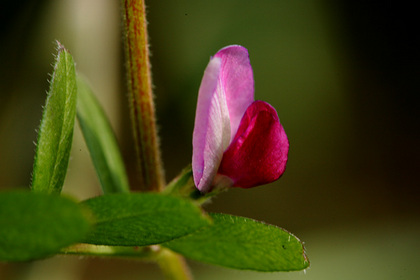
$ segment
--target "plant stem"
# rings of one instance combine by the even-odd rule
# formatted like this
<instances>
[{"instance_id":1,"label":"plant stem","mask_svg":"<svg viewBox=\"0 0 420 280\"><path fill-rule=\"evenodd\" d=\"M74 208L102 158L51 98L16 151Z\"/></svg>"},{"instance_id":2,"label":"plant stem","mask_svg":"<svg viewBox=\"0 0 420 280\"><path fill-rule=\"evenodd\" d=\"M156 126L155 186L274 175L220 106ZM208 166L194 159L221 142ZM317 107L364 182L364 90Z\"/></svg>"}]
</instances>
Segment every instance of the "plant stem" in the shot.
<instances>
[{"instance_id":1,"label":"plant stem","mask_svg":"<svg viewBox=\"0 0 420 280\"><path fill-rule=\"evenodd\" d=\"M61 254L72 255L94 256L99 257L114 257L140 259L147 261L155 261L161 269L166 279L171 280L191 280L192 278L188 267L183 257L166 248L156 245L142 247L122 246L110 246L86 244L82 243L70 246L61 250Z\"/></svg>"},{"instance_id":2,"label":"plant stem","mask_svg":"<svg viewBox=\"0 0 420 280\"><path fill-rule=\"evenodd\" d=\"M145 5L144 0L121 0L123 20L125 55L130 109L135 143L140 172L141 185L147 190L160 191L165 184L156 128L155 112L153 98L148 46L147 25L145 13Z\"/></svg>"},{"instance_id":3,"label":"plant stem","mask_svg":"<svg viewBox=\"0 0 420 280\"><path fill-rule=\"evenodd\" d=\"M117 246L95 245L82 243L80 244L76 244L63 249L61 251L62 254L82 255L87 256L110 257L128 257L133 258L150 260L154 258L156 253L159 249L159 246L138 247L134 246Z\"/></svg>"},{"instance_id":4,"label":"plant stem","mask_svg":"<svg viewBox=\"0 0 420 280\"><path fill-rule=\"evenodd\" d=\"M147 26L144 0L121 0L121 9L123 17L123 22L125 53L129 99L133 131L136 149L140 172L140 183L147 190L162 191L165 184L163 168L158 142L158 138L156 130L155 112L152 91L152 87L148 45ZM153 250L154 258L162 270L167 279L178 280L187 280L192 279L183 257L167 249L157 246L151 246L150 248L155 248L159 251ZM128 254L132 254L131 250Z\"/></svg>"},{"instance_id":5,"label":"plant stem","mask_svg":"<svg viewBox=\"0 0 420 280\"><path fill-rule=\"evenodd\" d=\"M161 249L157 258L157 262L167 280L191 280L192 278L191 274L187 265L183 257L166 248L161 248Z\"/></svg>"}]
</instances>

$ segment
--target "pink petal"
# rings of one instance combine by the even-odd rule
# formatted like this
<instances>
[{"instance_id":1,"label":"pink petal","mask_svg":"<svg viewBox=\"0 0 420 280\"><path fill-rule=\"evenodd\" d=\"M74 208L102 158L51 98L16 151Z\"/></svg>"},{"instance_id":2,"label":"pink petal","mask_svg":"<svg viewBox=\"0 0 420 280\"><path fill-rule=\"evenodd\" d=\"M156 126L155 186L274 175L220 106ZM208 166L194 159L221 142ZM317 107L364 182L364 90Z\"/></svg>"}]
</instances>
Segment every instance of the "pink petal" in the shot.
<instances>
[{"instance_id":1,"label":"pink petal","mask_svg":"<svg viewBox=\"0 0 420 280\"><path fill-rule=\"evenodd\" d=\"M211 186L213 179L217 172L224 150L228 147L230 139L230 124L228 110L224 93L220 88L219 77L221 69L221 58L212 58L209 63L205 71L199 91L193 137L193 148L192 167L194 180L195 184L200 191L207 192Z\"/></svg>"},{"instance_id":2,"label":"pink petal","mask_svg":"<svg viewBox=\"0 0 420 280\"><path fill-rule=\"evenodd\" d=\"M201 84L198 97L194 130L193 135L193 151L192 166L194 181L198 189L203 192L209 191L216 175L224 152L236 133L241 119L247 108L254 101L254 85L252 69L250 64L247 50L243 47L234 45L223 48L211 59L205 71Z\"/></svg>"},{"instance_id":3,"label":"pink petal","mask_svg":"<svg viewBox=\"0 0 420 280\"><path fill-rule=\"evenodd\" d=\"M233 139L239 126L239 124L246 110L254 100L254 83L252 67L251 66L247 49L238 45L231 45L219 50L214 57L219 57L221 60L220 83L221 89L225 92L231 125L231 140Z\"/></svg>"},{"instance_id":4,"label":"pink petal","mask_svg":"<svg viewBox=\"0 0 420 280\"><path fill-rule=\"evenodd\" d=\"M289 143L287 137L278 117L277 113L273 107L267 103L262 101L255 101L247 110L241 121L239 128L231 144L224 154L218 173L229 177L233 182L234 187L248 188L269 183L278 179L284 173L286 165L289 147Z\"/></svg>"}]
</instances>

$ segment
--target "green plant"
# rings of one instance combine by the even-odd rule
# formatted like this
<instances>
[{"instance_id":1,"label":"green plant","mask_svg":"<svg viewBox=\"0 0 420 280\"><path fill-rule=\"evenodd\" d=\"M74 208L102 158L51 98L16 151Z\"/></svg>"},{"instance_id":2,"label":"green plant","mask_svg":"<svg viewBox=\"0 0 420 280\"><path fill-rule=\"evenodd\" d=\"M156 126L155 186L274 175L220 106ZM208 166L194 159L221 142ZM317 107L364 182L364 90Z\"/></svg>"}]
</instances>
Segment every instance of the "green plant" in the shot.
<instances>
[{"instance_id":1,"label":"green plant","mask_svg":"<svg viewBox=\"0 0 420 280\"><path fill-rule=\"evenodd\" d=\"M122 1L124 24L127 75L132 121L142 187L147 191L139 193L130 192L127 176L116 140L104 113L85 80L75 69L73 56L58 42L57 56L39 131L33 173L33 178L30 191L7 191L0 193L0 260L9 262L26 261L49 257L56 254L70 254L115 257L129 257L158 263L168 279L187 279L191 278L182 256L199 261L239 269L262 271L289 271L306 269L309 265L303 245L294 235L278 227L246 218L223 214L205 213L200 206L210 198L226 190L226 179L214 178L214 186L205 190L197 189L193 176L194 169L188 166L170 184L165 184L157 141L151 85L144 6L143 1ZM80 125L101 185L104 195L80 202L60 195L67 170L72 141L74 124L76 117Z\"/></svg>"}]
</instances>

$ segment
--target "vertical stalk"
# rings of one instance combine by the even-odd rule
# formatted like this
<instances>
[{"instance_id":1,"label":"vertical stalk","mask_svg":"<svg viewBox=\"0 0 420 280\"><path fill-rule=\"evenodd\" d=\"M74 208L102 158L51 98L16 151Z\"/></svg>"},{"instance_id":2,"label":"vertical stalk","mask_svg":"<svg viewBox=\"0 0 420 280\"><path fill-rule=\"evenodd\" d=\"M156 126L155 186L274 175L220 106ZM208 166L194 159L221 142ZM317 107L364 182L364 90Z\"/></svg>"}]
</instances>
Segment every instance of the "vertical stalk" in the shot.
<instances>
[{"instance_id":1,"label":"vertical stalk","mask_svg":"<svg viewBox=\"0 0 420 280\"><path fill-rule=\"evenodd\" d=\"M183 257L179 255L168 249L160 248L157 258L157 262L167 280L191 280L192 278L188 267Z\"/></svg>"},{"instance_id":2,"label":"vertical stalk","mask_svg":"<svg viewBox=\"0 0 420 280\"><path fill-rule=\"evenodd\" d=\"M144 0L121 0L123 20L125 55L125 59L131 116L133 130L137 156L140 172L140 176L141 184L146 190L161 191L164 185L164 176L159 149L158 139L156 128L155 112L153 98L148 45L147 26Z\"/></svg>"},{"instance_id":3,"label":"vertical stalk","mask_svg":"<svg viewBox=\"0 0 420 280\"><path fill-rule=\"evenodd\" d=\"M162 191L165 184L164 179L164 174L158 144L158 139L156 129L155 111L153 99L148 45L147 26L144 0L121 0L121 9L123 17L123 22L125 53L125 59L129 96L129 100L134 137L140 172L141 183L147 190ZM162 270L166 278L172 280L188 280L192 279L188 268L183 257L167 249L159 247L159 251L156 261Z\"/></svg>"}]
</instances>

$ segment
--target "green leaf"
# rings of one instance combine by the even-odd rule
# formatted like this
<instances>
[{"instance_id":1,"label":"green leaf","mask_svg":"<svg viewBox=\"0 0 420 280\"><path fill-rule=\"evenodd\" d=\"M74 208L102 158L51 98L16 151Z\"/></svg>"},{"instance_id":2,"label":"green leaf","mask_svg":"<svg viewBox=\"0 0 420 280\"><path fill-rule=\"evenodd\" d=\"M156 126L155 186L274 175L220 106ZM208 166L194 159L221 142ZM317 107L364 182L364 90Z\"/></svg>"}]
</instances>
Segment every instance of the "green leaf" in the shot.
<instances>
[{"instance_id":1,"label":"green leaf","mask_svg":"<svg viewBox=\"0 0 420 280\"><path fill-rule=\"evenodd\" d=\"M155 193L136 193L134 194L115 194L100 196L83 202L83 204L90 208L96 220L95 228L84 242L87 243L101 245L140 246L162 243L187 234L200 228L209 225L210 219L202 211L199 207L195 206L192 202L174 197Z\"/></svg>"},{"instance_id":2,"label":"green leaf","mask_svg":"<svg viewBox=\"0 0 420 280\"><path fill-rule=\"evenodd\" d=\"M77 117L90 153L92 160L99 178L104 194L123 192L129 192L129 186L127 177L121 154L120 153L117 142L111 127L101 107L86 82L79 76L77 77L78 93Z\"/></svg>"},{"instance_id":3,"label":"green leaf","mask_svg":"<svg viewBox=\"0 0 420 280\"><path fill-rule=\"evenodd\" d=\"M187 257L195 260L227 267L239 269L262 271L292 271L305 269L309 266L309 262L306 256L304 248L299 239L290 233L278 227L260 222L251 219L223 214L209 214L213 219L214 225L201 229L191 234L169 242L162 245Z\"/></svg>"},{"instance_id":4,"label":"green leaf","mask_svg":"<svg viewBox=\"0 0 420 280\"><path fill-rule=\"evenodd\" d=\"M77 203L69 199L55 195L51 195L42 193L17 191L0 192L0 260L5 261L24 261L46 257L59 252L60 248L66 247L83 239L86 235L90 227L87 214Z\"/></svg>"},{"instance_id":5,"label":"green leaf","mask_svg":"<svg viewBox=\"0 0 420 280\"><path fill-rule=\"evenodd\" d=\"M39 131L34 166L32 182L32 190L49 193L60 193L63 185L67 170L73 135L74 122L76 111L76 103L77 93L75 72L73 59L69 52L58 42L58 52L46 103L43 114Z\"/></svg>"}]
</instances>

